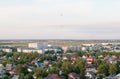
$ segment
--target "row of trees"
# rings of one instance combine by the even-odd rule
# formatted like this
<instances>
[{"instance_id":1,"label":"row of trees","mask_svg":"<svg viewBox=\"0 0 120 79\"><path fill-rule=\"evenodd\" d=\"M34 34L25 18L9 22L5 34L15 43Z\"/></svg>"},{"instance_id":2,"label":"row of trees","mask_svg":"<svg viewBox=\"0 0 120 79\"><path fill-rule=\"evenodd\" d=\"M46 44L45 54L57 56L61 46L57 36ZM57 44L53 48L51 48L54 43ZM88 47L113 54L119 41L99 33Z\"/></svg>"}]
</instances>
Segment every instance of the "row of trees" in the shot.
<instances>
[{"instance_id":1,"label":"row of trees","mask_svg":"<svg viewBox=\"0 0 120 79\"><path fill-rule=\"evenodd\" d=\"M99 74L101 74L105 76L111 75L115 75L119 73L120 73L120 70L119 63L112 63L114 64L108 63L103 63L99 65L97 69Z\"/></svg>"}]
</instances>

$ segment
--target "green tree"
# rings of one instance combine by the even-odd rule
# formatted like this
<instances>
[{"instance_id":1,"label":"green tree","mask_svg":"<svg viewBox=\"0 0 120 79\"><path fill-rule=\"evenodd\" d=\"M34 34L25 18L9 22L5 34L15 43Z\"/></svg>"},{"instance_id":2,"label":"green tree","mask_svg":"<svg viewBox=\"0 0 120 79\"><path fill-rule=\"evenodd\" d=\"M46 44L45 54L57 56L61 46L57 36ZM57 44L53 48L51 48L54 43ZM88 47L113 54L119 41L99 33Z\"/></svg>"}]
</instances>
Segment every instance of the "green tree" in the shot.
<instances>
[{"instance_id":1,"label":"green tree","mask_svg":"<svg viewBox=\"0 0 120 79\"><path fill-rule=\"evenodd\" d=\"M21 74L22 73L27 74L28 73L26 68L23 67L22 64L18 64L16 67L16 70L17 74Z\"/></svg>"},{"instance_id":2,"label":"green tree","mask_svg":"<svg viewBox=\"0 0 120 79\"><path fill-rule=\"evenodd\" d=\"M41 75L42 73L42 69L38 68L36 68L34 72L34 73L37 77Z\"/></svg>"},{"instance_id":3,"label":"green tree","mask_svg":"<svg viewBox=\"0 0 120 79\"><path fill-rule=\"evenodd\" d=\"M73 71L77 73L80 74L81 78L83 78L85 74L85 62L82 60L79 59L75 61L73 69L75 70Z\"/></svg>"},{"instance_id":4,"label":"green tree","mask_svg":"<svg viewBox=\"0 0 120 79\"><path fill-rule=\"evenodd\" d=\"M97 67L103 62L99 59L97 59L92 63L96 64Z\"/></svg>"},{"instance_id":5,"label":"green tree","mask_svg":"<svg viewBox=\"0 0 120 79\"><path fill-rule=\"evenodd\" d=\"M24 79L24 73L20 73L19 75L19 79Z\"/></svg>"},{"instance_id":6,"label":"green tree","mask_svg":"<svg viewBox=\"0 0 120 79\"><path fill-rule=\"evenodd\" d=\"M117 64L110 64L109 67L109 73L112 75L117 73Z\"/></svg>"},{"instance_id":7,"label":"green tree","mask_svg":"<svg viewBox=\"0 0 120 79\"><path fill-rule=\"evenodd\" d=\"M23 78L26 79L33 79L33 78L32 74L28 74Z\"/></svg>"},{"instance_id":8,"label":"green tree","mask_svg":"<svg viewBox=\"0 0 120 79\"><path fill-rule=\"evenodd\" d=\"M44 70L40 68L36 68L34 71L34 75L38 77L43 77L47 76L47 73L45 68Z\"/></svg>"},{"instance_id":9,"label":"green tree","mask_svg":"<svg viewBox=\"0 0 120 79\"><path fill-rule=\"evenodd\" d=\"M62 70L66 72L64 73L67 74L72 70L72 66L70 62L68 61L64 62L63 62L62 66Z\"/></svg>"},{"instance_id":10,"label":"green tree","mask_svg":"<svg viewBox=\"0 0 120 79\"><path fill-rule=\"evenodd\" d=\"M118 62L116 63L117 67L117 74L120 73L120 62Z\"/></svg>"},{"instance_id":11,"label":"green tree","mask_svg":"<svg viewBox=\"0 0 120 79\"><path fill-rule=\"evenodd\" d=\"M102 75L108 76L109 75L108 68L109 70L109 65L106 63L99 65L97 69L99 74L104 74Z\"/></svg>"}]
</instances>

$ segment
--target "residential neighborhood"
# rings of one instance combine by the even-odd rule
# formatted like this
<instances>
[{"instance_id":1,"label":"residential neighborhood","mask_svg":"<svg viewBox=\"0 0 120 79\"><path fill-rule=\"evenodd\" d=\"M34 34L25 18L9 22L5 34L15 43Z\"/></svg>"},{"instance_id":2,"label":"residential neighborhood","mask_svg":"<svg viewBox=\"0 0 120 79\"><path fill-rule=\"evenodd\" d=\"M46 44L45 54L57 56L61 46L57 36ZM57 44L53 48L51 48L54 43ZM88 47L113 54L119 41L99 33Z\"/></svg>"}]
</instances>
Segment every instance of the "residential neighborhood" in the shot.
<instances>
[{"instance_id":1,"label":"residential neighborhood","mask_svg":"<svg viewBox=\"0 0 120 79\"><path fill-rule=\"evenodd\" d=\"M0 67L0 78L3 79L118 79L120 78L119 73L120 75L120 60L119 43L117 44L86 44L78 46L66 47L68 49L63 49L64 47L57 46L48 44L40 43L36 43L28 43L28 47L20 47L16 48L16 51L8 52L1 49L5 49L5 47L3 48L1 48L0 61L1 62ZM6 48L12 50L14 49L12 48Z\"/></svg>"}]
</instances>

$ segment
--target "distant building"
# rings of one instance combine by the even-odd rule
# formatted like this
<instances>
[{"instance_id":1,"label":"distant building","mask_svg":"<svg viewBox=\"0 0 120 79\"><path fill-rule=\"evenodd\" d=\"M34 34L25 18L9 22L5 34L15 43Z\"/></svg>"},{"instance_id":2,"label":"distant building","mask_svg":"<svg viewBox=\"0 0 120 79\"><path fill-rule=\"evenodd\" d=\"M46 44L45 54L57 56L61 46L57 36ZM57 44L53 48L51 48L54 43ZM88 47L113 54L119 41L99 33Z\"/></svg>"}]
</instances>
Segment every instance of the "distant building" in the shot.
<instances>
[{"instance_id":1,"label":"distant building","mask_svg":"<svg viewBox=\"0 0 120 79\"><path fill-rule=\"evenodd\" d=\"M60 47L56 46L49 46L45 48L42 50L47 51L52 51L57 52L61 52L62 50Z\"/></svg>"},{"instance_id":2,"label":"distant building","mask_svg":"<svg viewBox=\"0 0 120 79\"><path fill-rule=\"evenodd\" d=\"M12 53L12 49L8 48L1 48L0 50L4 52L11 53Z\"/></svg>"},{"instance_id":3,"label":"distant building","mask_svg":"<svg viewBox=\"0 0 120 79\"><path fill-rule=\"evenodd\" d=\"M48 46L47 44L35 43L29 43L28 46L29 48L33 48L38 49L44 48Z\"/></svg>"},{"instance_id":4,"label":"distant building","mask_svg":"<svg viewBox=\"0 0 120 79\"><path fill-rule=\"evenodd\" d=\"M65 53L68 49L68 47L62 47L62 48L64 51Z\"/></svg>"},{"instance_id":5,"label":"distant building","mask_svg":"<svg viewBox=\"0 0 120 79\"><path fill-rule=\"evenodd\" d=\"M29 48L17 48L17 52L21 52L28 53L33 53L38 52L36 53L42 54L43 52L43 50L41 49Z\"/></svg>"},{"instance_id":6,"label":"distant building","mask_svg":"<svg viewBox=\"0 0 120 79\"><path fill-rule=\"evenodd\" d=\"M81 46L71 46L70 48L69 46L67 50L78 51L82 50L81 49Z\"/></svg>"},{"instance_id":7,"label":"distant building","mask_svg":"<svg viewBox=\"0 0 120 79\"><path fill-rule=\"evenodd\" d=\"M27 48L17 48L17 52L31 53L34 52L32 53L36 52L40 54L42 54L47 51L54 51L56 53L57 52L61 52L63 50L61 48L57 46L53 46L45 44L37 43L29 43Z\"/></svg>"},{"instance_id":8,"label":"distant building","mask_svg":"<svg viewBox=\"0 0 120 79\"><path fill-rule=\"evenodd\" d=\"M82 44L82 46L95 46L95 44L91 44L93 43L89 44Z\"/></svg>"},{"instance_id":9,"label":"distant building","mask_svg":"<svg viewBox=\"0 0 120 79\"><path fill-rule=\"evenodd\" d=\"M81 51L87 52L89 49L89 47L88 46L84 47L85 46L81 47Z\"/></svg>"}]
</instances>

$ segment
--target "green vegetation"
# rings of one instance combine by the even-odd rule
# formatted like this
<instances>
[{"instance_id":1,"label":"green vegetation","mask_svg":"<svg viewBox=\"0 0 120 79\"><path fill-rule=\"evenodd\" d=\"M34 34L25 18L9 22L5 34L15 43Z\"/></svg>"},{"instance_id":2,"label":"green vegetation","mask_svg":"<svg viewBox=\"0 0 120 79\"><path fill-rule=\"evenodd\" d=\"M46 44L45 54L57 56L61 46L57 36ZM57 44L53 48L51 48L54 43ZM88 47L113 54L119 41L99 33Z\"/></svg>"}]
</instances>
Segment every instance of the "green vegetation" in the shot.
<instances>
[{"instance_id":1,"label":"green vegetation","mask_svg":"<svg viewBox=\"0 0 120 79\"><path fill-rule=\"evenodd\" d=\"M18 75L19 73L19 79L33 79L33 75L37 77L38 79L42 79L48 75L49 74L56 74L60 75L59 72L62 71L62 75L63 75L68 79L68 75L70 72L74 72L80 75L81 78L84 79L85 75L86 65L87 65L84 59L80 58L81 57L84 55L89 56L94 56L95 58L95 60L91 63L96 65L97 73L101 76L102 74L103 78L105 76L111 75L115 75L119 73L120 73L120 69L119 67L120 63L119 62L113 63L112 64L106 61L102 60L99 58L98 57L98 56L103 55L104 57L107 56L116 55L118 58L120 55L120 53L113 52L113 53L106 52L105 54L105 52L101 52L95 51L86 53L79 51L73 51L75 52L74 54L75 56L79 56L79 58L78 58L74 61L75 62L71 64L70 56L69 55L65 55L68 57L68 60L63 61L62 58L62 53L60 56L61 58L58 60L56 55L52 55L50 51L49 51L45 54L41 55L37 53L20 53L16 52L12 53L3 53L0 57L5 56L6 56L6 60L5 61L1 61L0 63L1 63L5 66L7 64L15 64L16 66L16 71ZM49 60L54 61L51 64L51 66L38 67L37 68L35 64L31 64L32 59L33 60L36 60L42 62L45 60ZM28 67L26 66L31 66L35 67L35 70L32 72L28 72L27 69Z\"/></svg>"}]
</instances>

